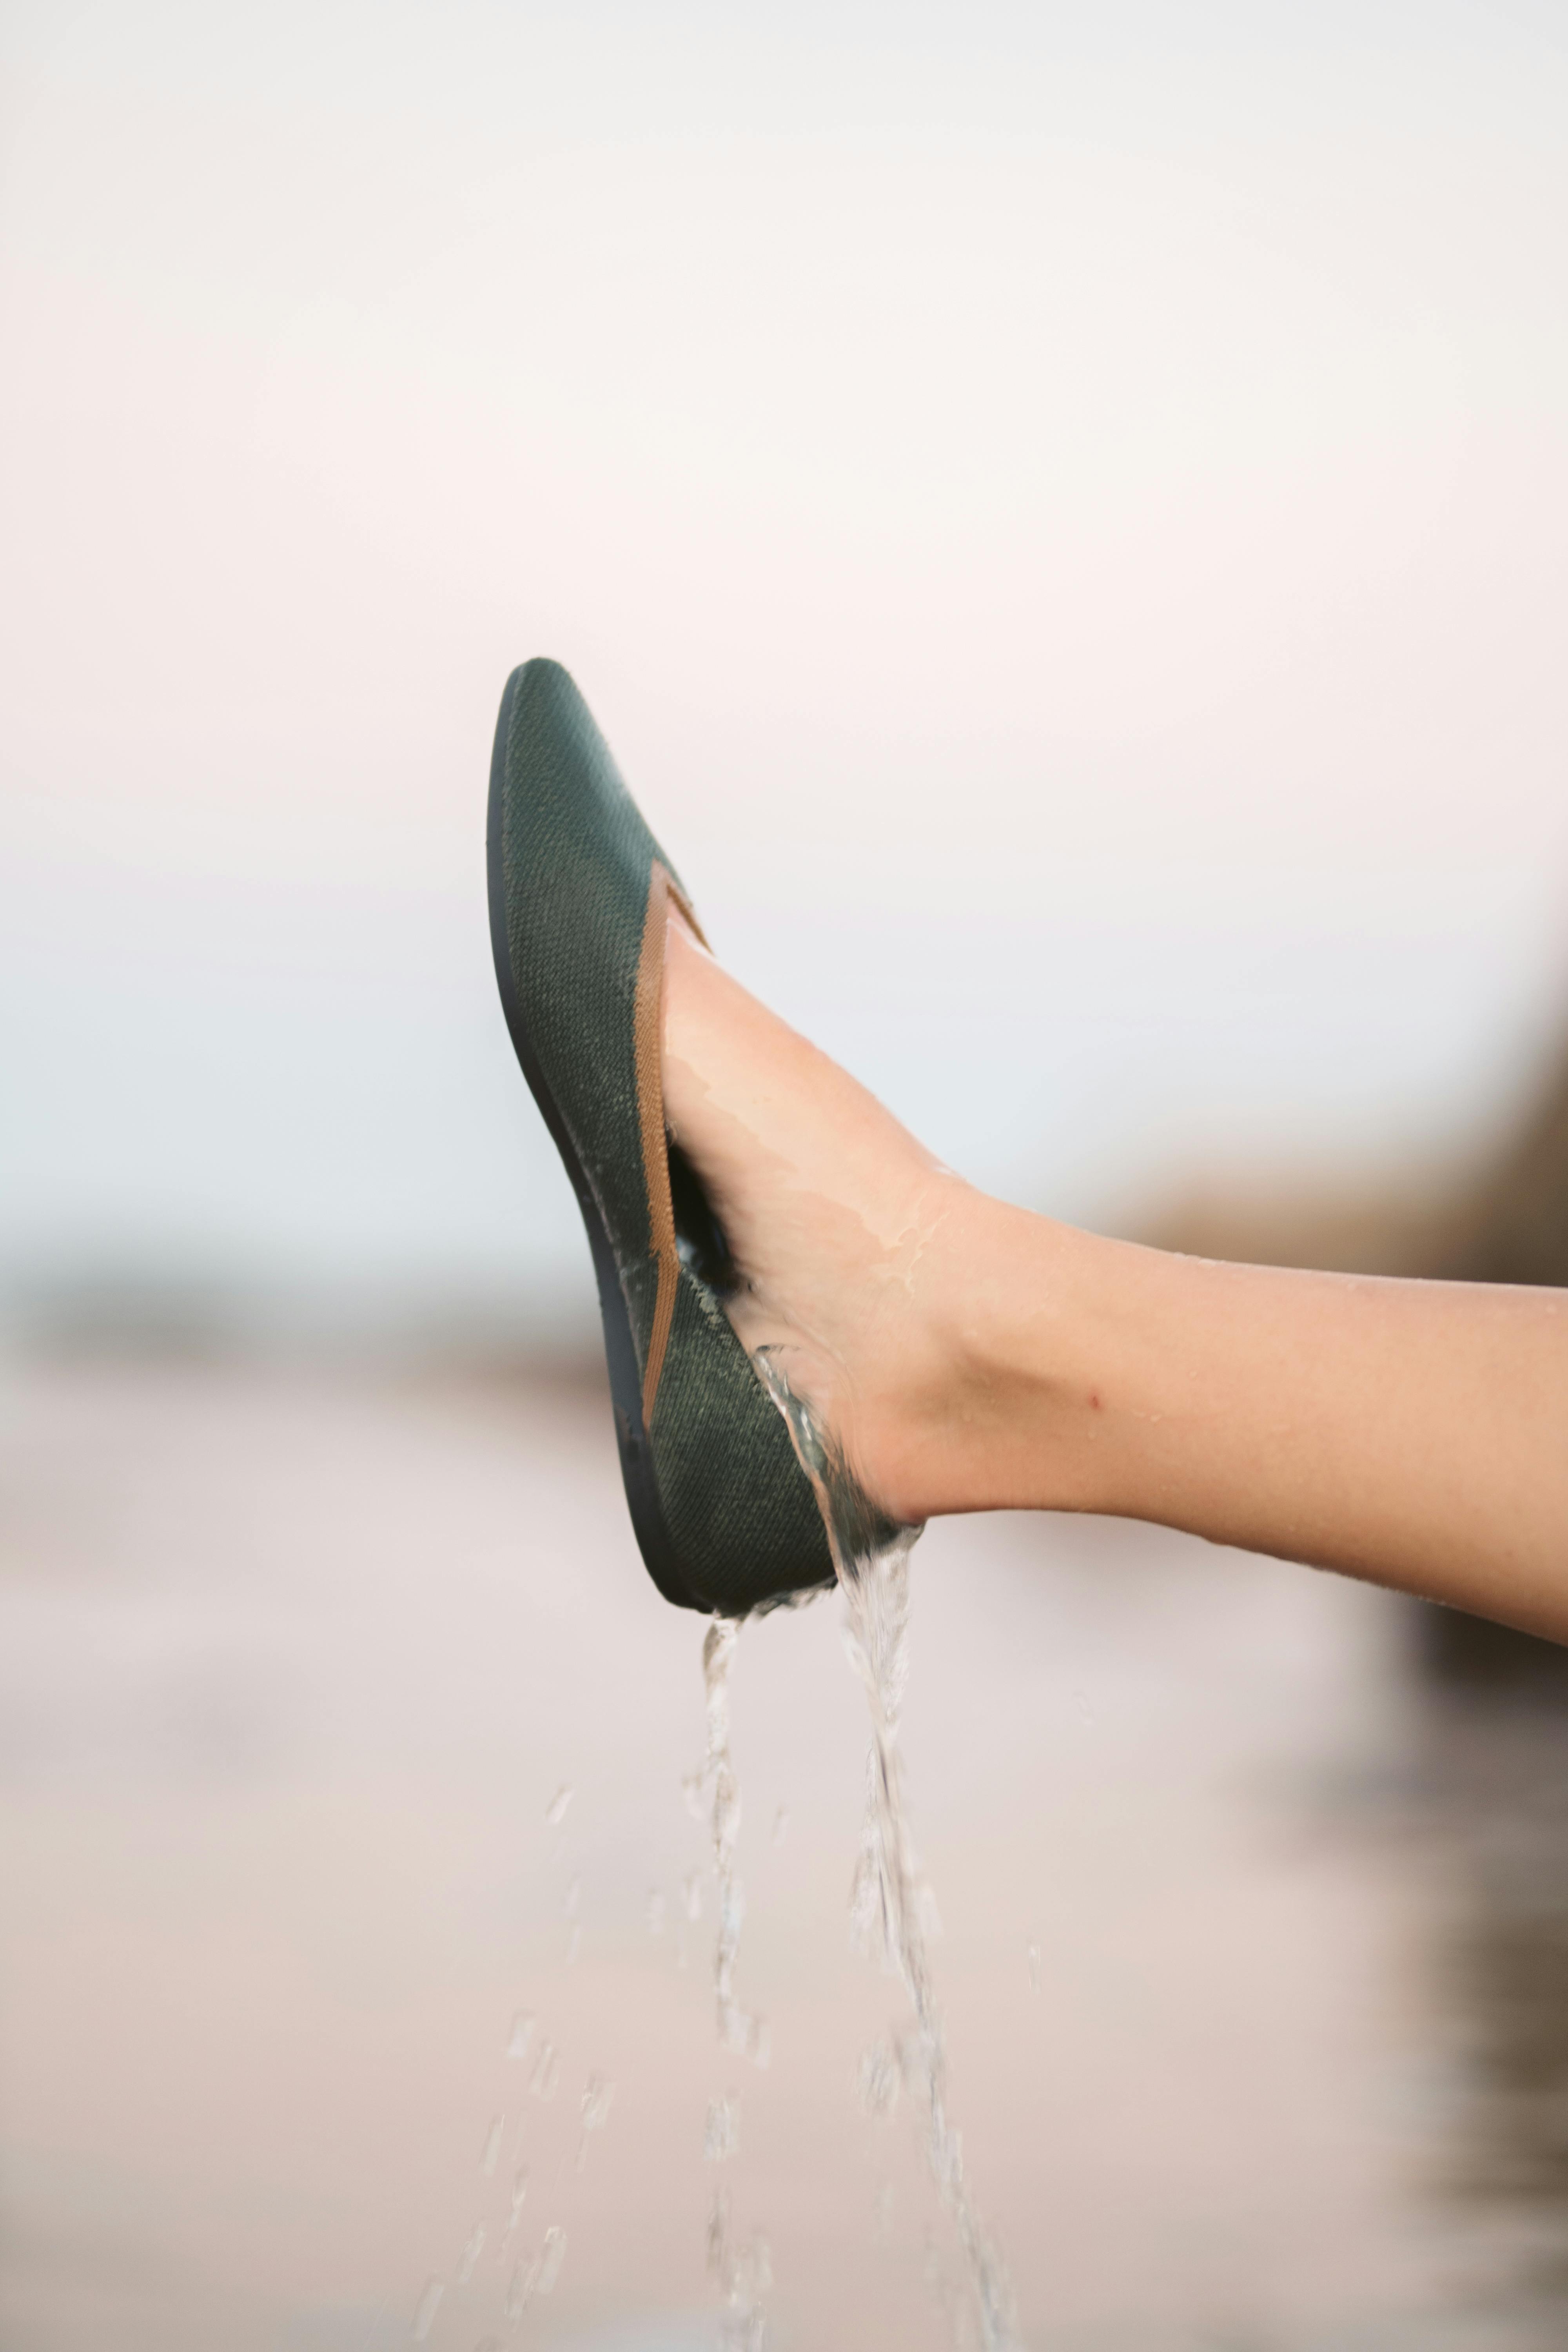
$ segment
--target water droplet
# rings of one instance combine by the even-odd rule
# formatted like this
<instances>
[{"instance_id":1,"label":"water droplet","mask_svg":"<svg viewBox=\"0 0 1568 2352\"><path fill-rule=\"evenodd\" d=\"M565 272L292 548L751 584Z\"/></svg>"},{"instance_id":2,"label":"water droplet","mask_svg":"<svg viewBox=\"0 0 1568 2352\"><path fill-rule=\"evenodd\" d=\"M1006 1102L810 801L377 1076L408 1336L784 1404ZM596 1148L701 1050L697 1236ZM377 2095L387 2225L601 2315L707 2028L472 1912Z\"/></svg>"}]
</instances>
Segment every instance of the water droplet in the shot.
<instances>
[{"instance_id":1,"label":"water droplet","mask_svg":"<svg viewBox=\"0 0 1568 2352\"><path fill-rule=\"evenodd\" d=\"M514 2265L502 2306L502 2315L509 2326L515 2329L531 2295L538 2273L538 2262L536 2257L525 2263L521 2259Z\"/></svg>"},{"instance_id":2,"label":"water droplet","mask_svg":"<svg viewBox=\"0 0 1568 2352\"><path fill-rule=\"evenodd\" d=\"M546 1810L545 1818L546 1825L552 1830L561 1826L573 1798L574 1790L570 1785L563 1784L556 1791Z\"/></svg>"},{"instance_id":3,"label":"water droplet","mask_svg":"<svg viewBox=\"0 0 1568 2352\"><path fill-rule=\"evenodd\" d=\"M765 2239L758 2234L748 2243L736 2246L728 2238L716 2269L726 2307L721 2322L718 2341L720 2352L762 2352L767 2337L766 2316L762 2299L773 2284L771 2250Z\"/></svg>"},{"instance_id":4,"label":"water droplet","mask_svg":"<svg viewBox=\"0 0 1568 2352\"><path fill-rule=\"evenodd\" d=\"M863 2113L872 2120L884 2121L890 2116L896 2105L900 2088L901 2066L899 2054L884 2042L878 2042L863 2053L857 2074L857 2095Z\"/></svg>"},{"instance_id":5,"label":"water droplet","mask_svg":"<svg viewBox=\"0 0 1568 2352\"><path fill-rule=\"evenodd\" d=\"M1025 1947L1030 1986L1037 1993L1042 1988L1042 1952L1039 1943L1031 1941Z\"/></svg>"},{"instance_id":6,"label":"water droplet","mask_svg":"<svg viewBox=\"0 0 1568 2352\"><path fill-rule=\"evenodd\" d=\"M520 2061L525 2057L531 2042L536 2023L534 2013L527 2011L518 2011L513 2016L506 2053L508 2060Z\"/></svg>"},{"instance_id":7,"label":"water droplet","mask_svg":"<svg viewBox=\"0 0 1568 2352\"><path fill-rule=\"evenodd\" d=\"M774 1849L782 1846L787 1834L790 1820L787 1809L781 1804L776 1811L771 1833L771 1842Z\"/></svg>"},{"instance_id":8,"label":"water droplet","mask_svg":"<svg viewBox=\"0 0 1568 2352\"><path fill-rule=\"evenodd\" d=\"M716 2190L710 2210L707 2236L707 2264L710 2274L722 2278L726 2264L729 2211L728 2196L721 2186Z\"/></svg>"},{"instance_id":9,"label":"water droplet","mask_svg":"<svg viewBox=\"0 0 1568 2352\"><path fill-rule=\"evenodd\" d=\"M655 1888L649 1892L647 1901L646 1915L647 1927L650 1934L657 1937L662 1933L666 1920L666 1899L661 1890Z\"/></svg>"},{"instance_id":10,"label":"water droplet","mask_svg":"<svg viewBox=\"0 0 1568 2352\"><path fill-rule=\"evenodd\" d=\"M701 1915L701 1880L699 1873L691 1873L681 1881L681 1887L685 1916L688 1921L693 1923L700 1921Z\"/></svg>"},{"instance_id":11,"label":"water droplet","mask_svg":"<svg viewBox=\"0 0 1568 2352\"><path fill-rule=\"evenodd\" d=\"M944 2200L951 2203L956 2203L963 2186L962 2135L949 2125L932 2131L929 2153L932 2171Z\"/></svg>"},{"instance_id":12,"label":"water droplet","mask_svg":"<svg viewBox=\"0 0 1568 2352\"><path fill-rule=\"evenodd\" d=\"M559 2078L559 2053L554 2042L547 2041L542 2044L529 2084L531 2095L541 2100L548 2100L553 2095Z\"/></svg>"},{"instance_id":13,"label":"water droplet","mask_svg":"<svg viewBox=\"0 0 1568 2352\"><path fill-rule=\"evenodd\" d=\"M721 2000L719 2006L718 2018L718 2032L720 2046L726 2051L737 2054L745 2054L750 2049L754 2022L748 2013L731 2001Z\"/></svg>"},{"instance_id":14,"label":"water droplet","mask_svg":"<svg viewBox=\"0 0 1568 2352\"><path fill-rule=\"evenodd\" d=\"M481 2254L486 2239L486 2231L482 2224L477 2222L464 2248L458 2273L458 2282L460 2286L468 2284Z\"/></svg>"},{"instance_id":15,"label":"water droplet","mask_svg":"<svg viewBox=\"0 0 1568 2352\"><path fill-rule=\"evenodd\" d=\"M536 2289L542 2295L552 2293L559 2276L566 2251L566 2239L563 2228L556 2223L546 2229L539 2260Z\"/></svg>"},{"instance_id":16,"label":"water droplet","mask_svg":"<svg viewBox=\"0 0 1568 2352\"><path fill-rule=\"evenodd\" d=\"M691 1817L700 1822L704 1819L704 1788L705 1775L700 1771L684 1776L680 1784L683 1800Z\"/></svg>"},{"instance_id":17,"label":"water droplet","mask_svg":"<svg viewBox=\"0 0 1568 2352\"><path fill-rule=\"evenodd\" d=\"M882 1880L879 1847L869 1835L863 1839L853 1878L849 1910L851 1948L861 1957L884 1956L886 1944Z\"/></svg>"},{"instance_id":18,"label":"water droplet","mask_svg":"<svg viewBox=\"0 0 1568 2352\"><path fill-rule=\"evenodd\" d=\"M567 1885L563 1903L563 1916L569 1921L574 1919L579 1915L582 1889L582 1880L580 1876L574 1876Z\"/></svg>"},{"instance_id":19,"label":"water droplet","mask_svg":"<svg viewBox=\"0 0 1568 2352\"><path fill-rule=\"evenodd\" d=\"M738 1838L742 1821L742 1802L738 1786L726 1765L721 1768L715 1778L715 1790L710 1819L711 1834L716 1853L721 1862L726 1862Z\"/></svg>"},{"instance_id":20,"label":"water droplet","mask_svg":"<svg viewBox=\"0 0 1568 2352\"><path fill-rule=\"evenodd\" d=\"M718 2339L719 2352L765 2352L768 2330L765 2310L752 2301L747 2251L731 2263L730 2305L721 2318Z\"/></svg>"},{"instance_id":21,"label":"water droplet","mask_svg":"<svg viewBox=\"0 0 1568 2352\"><path fill-rule=\"evenodd\" d=\"M412 2341L422 2342L427 2339L444 2294L444 2284L439 2278L432 2276L426 2283L419 2299L411 2327Z\"/></svg>"},{"instance_id":22,"label":"water droplet","mask_svg":"<svg viewBox=\"0 0 1568 2352\"><path fill-rule=\"evenodd\" d=\"M605 2126L615 2095L615 2084L596 2074L590 2074L581 2097L582 2133L577 2154L577 2168L580 2171L585 2166L589 2136Z\"/></svg>"},{"instance_id":23,"label":"water droplet","mask_svg":"<svg viewBox=\"0 0 1568 2352\"><path fill-rule=\"evenodd\" d=\"M728 2095L716 2095L710 2100L707 2115L703 2150L704 2159L710 2162L725 2162L735 2154L738 2146L740 2103L738 2095L732 2094Z\"/></svg>"},{"instance_id":24,"label":"water droplet","mask_svg":"<svg viewBox=\"0 0 1568 2352\"><path fill-rule=\"evenodd\" d=\"M753 2064L761 2070L766 2070L771 2063L771 2031L769 2021L764 2017L754 2017L752 2021L747 2052Z\"/></svg>"},{"instance_id":25,"label":"water droplet","mask_svg":"<svg viewBox=\"0 0 1568 2352\"><path fill-rule=\"evenodd\" d=\"M940 2051L921 2031L895 2036L893 2045L897 2055L905 2091L914 2100L928 2101L935 2081L935 2069L940 2060Z\"/></svg>"},{"instance_id":26,"label":"water droplet","mask_svg":"<svg viewBox=\"0 0 1568 2352\"><path fill-rule=\"evenodd\" d=\"M488 2128L483 2147L480 2162L481 2172L486 2177L493 2176L500 2155L504 2134L504 2115L498 2114L492 2119Z\"/></svg>"},{"instance_id":27,"label":"water droplet","mask_svg":"<svg viewBox=\"0 0 1568 2352\"><path fill-rule=\"evenodd\" d=\"M525 2167L518 2170L514 2177L510 2197L509 2216L502 2242L509 2243L516 2231L527 2194L529 2175Z\"/></svg>"}]
</instances>

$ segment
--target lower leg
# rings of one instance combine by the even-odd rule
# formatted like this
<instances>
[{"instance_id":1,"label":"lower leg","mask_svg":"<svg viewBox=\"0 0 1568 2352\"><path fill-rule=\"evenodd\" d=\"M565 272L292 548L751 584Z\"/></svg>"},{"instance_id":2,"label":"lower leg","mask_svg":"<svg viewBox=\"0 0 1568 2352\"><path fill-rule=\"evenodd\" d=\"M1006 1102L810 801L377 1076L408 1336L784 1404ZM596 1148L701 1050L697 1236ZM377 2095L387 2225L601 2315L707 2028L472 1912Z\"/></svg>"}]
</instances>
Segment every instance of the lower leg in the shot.
<instances>
[{"instance_id":1,"label":"lower leg","mask_svg":"<svg viewBox=\"0 0 1568 2352\"><path fill-rule=\"evenodd\" d=\"M1568 1640L1568 1298L1562 1293L1365 1280L1212 1264L1102 1240L990 1200L940 1166L862 1087L751 998L673 922L666 975L666 1100L673 1129L703 1179L746 1281L730 1308L747 1347L773 1344L872 1498L903 1519L990 1508L1064 1508L1138 1517L1426 1593Z\"/></svg>"}]
</instances>

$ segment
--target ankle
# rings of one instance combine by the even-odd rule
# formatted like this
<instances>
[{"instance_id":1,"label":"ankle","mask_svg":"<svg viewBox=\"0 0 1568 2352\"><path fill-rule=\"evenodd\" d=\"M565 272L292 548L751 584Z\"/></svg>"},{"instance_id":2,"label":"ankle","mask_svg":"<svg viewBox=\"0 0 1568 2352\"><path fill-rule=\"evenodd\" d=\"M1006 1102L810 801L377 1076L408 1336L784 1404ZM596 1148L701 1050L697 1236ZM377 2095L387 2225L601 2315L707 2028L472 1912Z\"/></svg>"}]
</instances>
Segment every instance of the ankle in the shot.
<instances>
[{"instance_id":1,"label":"ankle","mask_svg":"<svg viewBox=\"0 0 1568 2352\"><path fill-rule=\"evenodd\" d=\"M1108 1279L1105 1259L1118 1245L1001 1202L952 1179L952 1186L910 1341L889 1371L889 1388L862 1448L871 1493L900 1518L919 1519L990 1508L1114 1508L1114 1447L1103 1374L1104 1339L1093 1304Z\"/></svg>"}]
</instances>

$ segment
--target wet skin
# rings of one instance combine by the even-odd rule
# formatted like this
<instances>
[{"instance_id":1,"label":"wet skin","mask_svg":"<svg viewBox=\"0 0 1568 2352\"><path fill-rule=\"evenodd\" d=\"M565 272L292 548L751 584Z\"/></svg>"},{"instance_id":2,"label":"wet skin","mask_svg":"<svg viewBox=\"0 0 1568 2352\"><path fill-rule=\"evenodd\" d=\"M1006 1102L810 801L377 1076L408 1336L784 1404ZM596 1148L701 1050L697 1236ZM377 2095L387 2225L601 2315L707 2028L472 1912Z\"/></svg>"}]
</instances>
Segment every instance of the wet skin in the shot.
<instances>
[{"instance_id":1,"label":"wet skin","mask_svg":"<svg viewBox=\"0 0 1568 2352\"><path fill-rule=\"evenodd\" d=\"M702 1180L743 1278L729 1307L744 1344L784 1348L789 1380L836 1437L866 1492L900 1519L1003 1508L1068 1509L1136 1517L1416 1592L1568 1643L1568 1292L1301 1273L1215 1263L1107 1240L992 1200L939 1164L864 1087L752 998L671 917L665 976L665 1099L670 1128Z\"/></svg>"}]
</instances>

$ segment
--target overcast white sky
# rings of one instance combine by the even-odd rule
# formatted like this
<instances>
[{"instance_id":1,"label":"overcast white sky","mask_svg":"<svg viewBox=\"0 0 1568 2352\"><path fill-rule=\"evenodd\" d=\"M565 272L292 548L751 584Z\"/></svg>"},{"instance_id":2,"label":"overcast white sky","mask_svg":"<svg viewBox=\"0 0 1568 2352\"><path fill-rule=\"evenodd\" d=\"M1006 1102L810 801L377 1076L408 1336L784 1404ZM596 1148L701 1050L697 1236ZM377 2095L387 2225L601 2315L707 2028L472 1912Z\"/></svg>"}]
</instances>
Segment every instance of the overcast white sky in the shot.
<instances>
[{"instance_id":1,"label":"overcast white sky","mask_svg":"<svg viewBox=\"0 0 1568 2352\"><path fill-rule=\"evenodd\" d=\"M954 1165L1020 1200L1112 1220L1211 1167L1389 1164L1500 1117L1568 1002L1564 646L1568 593L1568 16L1546 5L804 7L14 5L0 184L0 468L4 539L5 1271L192 1265L266 1281L585 1299L588 1262L494 1009L482 900L483 791L496 700L514 660L549 651L572 666L727 959L878 1088Z\"/></svg>"}]
</instances>

